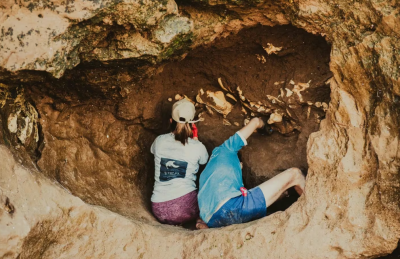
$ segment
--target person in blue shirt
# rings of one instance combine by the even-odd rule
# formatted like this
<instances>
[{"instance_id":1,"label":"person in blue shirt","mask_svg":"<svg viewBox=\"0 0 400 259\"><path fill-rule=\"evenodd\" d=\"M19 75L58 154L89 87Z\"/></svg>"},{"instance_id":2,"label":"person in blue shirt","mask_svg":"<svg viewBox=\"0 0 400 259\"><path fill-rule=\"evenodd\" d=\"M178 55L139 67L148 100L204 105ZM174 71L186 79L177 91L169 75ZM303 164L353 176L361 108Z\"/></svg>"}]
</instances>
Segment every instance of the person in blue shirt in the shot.
<instances>
[{"instance_id":1,"label":"person in blue shirt","mask_svg":"<svg viewBox=\"0 0 400 259\"><path fill-rule=\"evenodd\" d=\"M243 146L247 145L247 138L257 129L265 129L265 122L260 118L253 118L246 126L237 132L227 140L220 146L215 148L206 167L200 176L200 181L198 197L198 202L200 210L200 216L207 226L213 228L248 222L266 216L267 207L274 203L287 189L294 186L295 190L301 195L305 187L305 178L299 168L291 168L277 175L269 180L254 188L249 190L244 188L242 177L242 171L240 161L238 157L238 152Z\"/></svg>"}]
</instances>

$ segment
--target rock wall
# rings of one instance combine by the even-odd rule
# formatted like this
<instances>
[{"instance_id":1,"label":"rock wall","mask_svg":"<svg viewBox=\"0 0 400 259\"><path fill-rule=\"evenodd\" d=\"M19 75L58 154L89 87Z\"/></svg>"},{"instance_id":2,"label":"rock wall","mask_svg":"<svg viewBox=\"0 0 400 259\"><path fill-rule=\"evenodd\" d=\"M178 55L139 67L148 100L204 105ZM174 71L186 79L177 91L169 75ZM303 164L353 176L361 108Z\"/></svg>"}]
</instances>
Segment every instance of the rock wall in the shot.
<instances>
[{"instance_id":1,"label":"rock wall","mask_svg":"<svg viewBox=\"0 0 400 259\"><path fill-rule=\"evenodd\" d=\"M120 59L129 59L149 67L166 59L180 57L190 49L256 24L272 25L289 23L313 33L323 35L332 45L330 69L335 77L330 81L331 99L328 111L319 131L310 136L307 151L309 170L305 195L286 211L252 223L215 230L189 232L166 226L155 226L126 219L103 209L86 205L37 173L30 173L15 163L8 151L2 146L1 191L2 207L0 218L4 231L0 232L1 244L6 244L0 250L3 257L20 258L82 257L86 256L111 258L117 256L156 258L162 257L203 258L223 257L282 258L370 258L389 253L395 248L400 237L399 184L399 111L400 107L399 6L398 1L330 1L298 0L283 2L233 1L195 1L176 4L172 1L155 2L115 1L77 1L73 3L33 1L16 4L12 1L2 2L0 50L1 79L14 81L23 79L21 70L49 71L56 78L82 61L98 60L105 62ZM100 145L104 150L93 146L93 154L101 163L91 166L91 176L100 167L112 169L119 168L117 164L130 164L124 157L116 157L112 164L108 159L101 159L108 150L129 144L126 155L135 157L135 147L141 131L130 125L113 125L114 118L106 111L100 111L97 120L103 119L116 127L132 127L132 136L121 136L107 145L107 129L98 128ZM84 135L87 131L83 125L73 132L61 132L54 128L52 134L59 139L57 150L65 149L65 153L41 154L52 158L59 163L47 165L55 175L62 159L82 161L75 142L67 141L72 135ZM64 178L76 187L75 195L84 196L86 189L72 171ZM64 124L85 122L85 118L69 118L66 110ZM113 189L120 186L105 186L105 192L97 195L113 195ZM60 111L53 109L40 119L50 119ZM132 205L121 196L121 210ZM108 175L97 175L99 181L107 182ZM123 186L131 196L129 186ZM22 190L31 190L25 195ZM126 240L129 245L122 247Z\"/></svg>"}]
</instances>

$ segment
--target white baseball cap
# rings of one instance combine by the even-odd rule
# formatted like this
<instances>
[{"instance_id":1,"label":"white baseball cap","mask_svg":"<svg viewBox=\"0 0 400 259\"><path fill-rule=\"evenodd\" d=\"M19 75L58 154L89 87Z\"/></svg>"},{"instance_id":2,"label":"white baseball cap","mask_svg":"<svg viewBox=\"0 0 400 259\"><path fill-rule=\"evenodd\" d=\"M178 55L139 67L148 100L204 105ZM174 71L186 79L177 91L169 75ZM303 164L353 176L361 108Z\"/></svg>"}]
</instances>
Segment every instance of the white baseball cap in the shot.
<instances>
[{"instance_id":1,"label":"white baseball cap","mask_svg":"<svg viewBox=\"0 0 400 259\"><path fill-rule=\"evenodd\" d=\"M172 108L172 116L173 120L179 123L193 123L198 121L193 121L193 119L195 115L195 106L190 101L186 99L181 99L183 100L180 100L175 103L174 104Z\"/></svg>"}]
</instances>

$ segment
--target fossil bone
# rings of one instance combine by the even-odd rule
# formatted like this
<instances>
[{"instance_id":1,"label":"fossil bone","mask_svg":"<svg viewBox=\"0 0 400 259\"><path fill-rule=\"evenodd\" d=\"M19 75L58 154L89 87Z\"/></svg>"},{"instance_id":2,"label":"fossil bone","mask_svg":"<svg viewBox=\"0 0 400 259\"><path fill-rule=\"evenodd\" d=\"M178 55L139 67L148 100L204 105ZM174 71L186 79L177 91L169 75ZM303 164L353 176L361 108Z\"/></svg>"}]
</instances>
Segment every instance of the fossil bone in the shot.
<instances>
[{"instance_id":1,"label":"fossil bone","mask_svg":"<svg viewBox=\"0 0 400 259\"><path fill-rule=\"evenodd\" d=\"M223 125L227 126L231 126L232 125L228 120L224 118L223 121Z\"/></svg>"},{"instance_id":2,"label":"fossil bone","mask_svg":"<svg viewBox=\"0 0 400 259\"><path fill-rule=\"evenodd\" d=\"M289 90L291 89L285 88L287 92L286 97L289 97L293 95L293 91Z\"/></svg>"},{"instance_id":3,"label":"fossil bone","mask_svg":"<svg viewBox=\"0 0 400 259\"><path fill-rule=\"evenodd\" d=\"M278 123L276 122L281 122L282 120L282 115L275 112L271 114L270 117L267 122L269 124Z\"/></svg>"},{"instance_id":4,"label":"fossil bone","mask_svg":"<svg viewBox=\"0 0 400 259\"><path fill-rule=\"evenodd\" d=\"M277 54L277 52L281 51L283 47L276 47L270 43L267 43L267 47L263 47L263 48L268 54L269 55L273 54Z\"/></svg>"},{"instance_id":5,"label":"fossil bone","mask_svg":"<svg viewBox=\"0 0 400 259\"><path fill-rule=\"evenodd\" d=\"M232 92L232 91L224 86L222 82L221 78L218 78L218 82L221 88L226 91L228 92Z\"/></svg>"},{"instance_id":6,"label":"fossil bone","mask_svg":"<svg viewBox=\"0 0 400 259\"><path fill-rule=\"evenodd\" d=\"M227 92L226 97L228 97L236 102L237 102L237 100L232 94L228 93Z\"/></svg>"}]
</instances>

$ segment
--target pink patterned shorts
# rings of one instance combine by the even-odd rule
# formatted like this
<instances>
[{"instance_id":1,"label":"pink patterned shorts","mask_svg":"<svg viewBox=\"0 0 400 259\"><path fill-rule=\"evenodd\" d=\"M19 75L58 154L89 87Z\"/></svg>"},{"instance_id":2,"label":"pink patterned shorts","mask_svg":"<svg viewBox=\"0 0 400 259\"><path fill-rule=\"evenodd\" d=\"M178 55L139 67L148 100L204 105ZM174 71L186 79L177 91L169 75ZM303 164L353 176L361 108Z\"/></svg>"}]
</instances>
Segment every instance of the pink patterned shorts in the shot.
<instances>
[{"instance_id":1,"label":"pink patterned shorts","mask_svg":"<svg viewBox=\"0 0 400 259\"><path fill-rule=\"evenodd\" d=\"M189 221L197 219L199 216L199 210L197 198L197 191L193 191L178 198L169 201L156 203L157 202L152 202L152 210L155 217L162 223L173 225L180 225Z\"/></svg>"}]
</instances>

